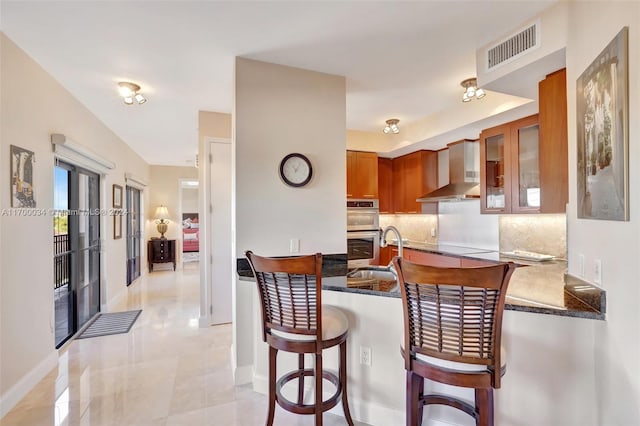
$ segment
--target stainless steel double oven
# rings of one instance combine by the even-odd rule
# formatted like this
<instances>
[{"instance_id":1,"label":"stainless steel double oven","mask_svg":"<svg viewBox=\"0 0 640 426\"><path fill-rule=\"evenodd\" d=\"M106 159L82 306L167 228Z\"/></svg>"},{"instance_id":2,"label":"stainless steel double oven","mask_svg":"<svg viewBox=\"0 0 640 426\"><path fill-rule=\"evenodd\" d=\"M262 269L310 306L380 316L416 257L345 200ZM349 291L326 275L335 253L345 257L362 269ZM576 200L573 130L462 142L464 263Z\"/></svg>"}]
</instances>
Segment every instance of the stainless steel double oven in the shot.
<instances>
[{"instance_id":1,"label":"stainless steel double oven","mask_svg":"<svg viewBox=\"0 0 640 426\"><path fill-rule=\"evenodd\" d=\"M379 258L379 243L380 239L379 218L379 207L378 200L366 199L349 199L347 202L347 240L348 268L354 268L374 264L378 264Z\"/></svg>"}]
</instances>

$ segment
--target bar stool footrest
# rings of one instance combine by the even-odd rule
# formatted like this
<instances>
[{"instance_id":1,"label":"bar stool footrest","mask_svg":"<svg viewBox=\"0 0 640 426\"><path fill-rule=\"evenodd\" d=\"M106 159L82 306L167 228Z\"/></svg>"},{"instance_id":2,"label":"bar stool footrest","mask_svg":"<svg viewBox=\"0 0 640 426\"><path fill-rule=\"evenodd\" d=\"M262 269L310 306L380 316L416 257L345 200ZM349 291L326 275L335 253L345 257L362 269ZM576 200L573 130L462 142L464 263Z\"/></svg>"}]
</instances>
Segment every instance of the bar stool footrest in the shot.
<instances>
[{"instance_id":1,"label":"bar stool footrest","mask_svg":"<svg viewBox=\"0 0 640 426\"><path fill-rule=\"evenodd\" d=\"M422 400L424 405L447 405L462 411L475 418L477 418L477 412L475 407L467 402L460 399L448 396L434 394L423 395Z\"/></svg>"},{"instance_id":2,"label":"bar stool footrest","mask_svg":"<svg viewBox=\"0 0 640 426\"><path fill-rule=\"evenodd\" d=\"M282 395L281 390L288 382L295 379L299 379L301 375L307 377L314 376L314 369L306 369L302 370L298 369L289 372L284 375L277 381L276 388L276 401L282 408L290 412L298 414L315 414L315 404L300 404L293 402ZM322 375L323 379L329 381L336 387L336 391L332 396L322 403L322 412L328 411L337 405L342 392L342 386L337 375L330 371L323 370Z\"/></svg>"}]
</instances>

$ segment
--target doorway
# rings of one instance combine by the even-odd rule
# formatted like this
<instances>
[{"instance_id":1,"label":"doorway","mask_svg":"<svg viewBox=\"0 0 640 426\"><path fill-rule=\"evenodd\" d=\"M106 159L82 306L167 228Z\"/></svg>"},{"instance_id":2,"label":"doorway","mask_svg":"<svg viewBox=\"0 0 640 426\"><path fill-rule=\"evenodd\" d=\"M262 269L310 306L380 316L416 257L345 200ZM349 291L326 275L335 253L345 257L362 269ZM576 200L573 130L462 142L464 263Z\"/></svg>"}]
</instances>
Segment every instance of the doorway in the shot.
<instances>
[{"instance_id":1,"label":"doorway","mask_svg":"<svg viewBox=\"0 0 640 426\"><path fill-rule=\"evenodd\" d=\"M58 349L100 310L100 175L68 163L58 161L54 168L54 207L56 211L53 220L55 328L55 344Z\"/></svg>"},{"instance_id":2,"label":"doorway","mask_svg":"<svg viewBox=\"0 0 640 426\"><path fill-rule=\"evenodd\" d=\"M183 268L188 268L192 267L199 270L200 250L201 239L200 236L200 220L198 211L199 181L192 179L180 179L179 197L180 201L181 227L182 251L181 255L182 259Z\"/></svg>"}]
</instances>

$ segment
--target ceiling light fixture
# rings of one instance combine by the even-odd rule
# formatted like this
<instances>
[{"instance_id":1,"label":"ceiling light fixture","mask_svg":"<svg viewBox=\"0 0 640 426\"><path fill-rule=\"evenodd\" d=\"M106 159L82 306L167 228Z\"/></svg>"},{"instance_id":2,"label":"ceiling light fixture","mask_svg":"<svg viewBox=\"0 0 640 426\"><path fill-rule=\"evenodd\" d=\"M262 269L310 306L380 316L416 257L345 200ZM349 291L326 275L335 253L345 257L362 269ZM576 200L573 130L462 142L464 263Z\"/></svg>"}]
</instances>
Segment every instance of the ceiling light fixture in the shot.
<instances>
[{"instance_id":1,"label":"ceiling light fixture","mask_svg":"<svg viewBox=\"0 0 640 426\"><path fill-rule=\"evenodd\" d=\"M486 94L483 89L477 87L477 78L470 78L461 82L461 86L465 89L462 100L464 102L469 102L474 98L479 99L483 98Z\"/></svg>"},{"instance_id":2,"label":"ceiling light fixture","mask_svg":"<svg viewBox=\"0 0 640 426\"><path fill-rule=\"evenodd\" d=\"M399 126L398 128L399 119L388 119L390 120L386 120L386 126L383 130L384 133L387 134L391 132L395 134L399 134Z\"/></svg>"},{"instance_id":3,"label":"ceiling light fixture","mask_svg":"<svg viewBox=\"0 0 640 426\"><path fill-rule=\"evenodd\" d=\"M131 105L134 103L134 99L139 104L144 104L147 100L140 92L140 86L134 83L128 82L118 82L119 92L122 97L125 104L127 105Z\"/></svg>"}]
</instances>

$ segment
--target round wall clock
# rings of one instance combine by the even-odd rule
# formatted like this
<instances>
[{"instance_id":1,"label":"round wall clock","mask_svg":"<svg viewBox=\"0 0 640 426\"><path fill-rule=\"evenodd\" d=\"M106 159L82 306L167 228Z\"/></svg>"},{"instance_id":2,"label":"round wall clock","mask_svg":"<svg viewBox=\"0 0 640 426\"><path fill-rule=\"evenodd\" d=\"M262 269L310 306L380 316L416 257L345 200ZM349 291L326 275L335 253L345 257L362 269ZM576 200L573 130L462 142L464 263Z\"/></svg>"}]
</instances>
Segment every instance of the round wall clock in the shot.
<instances>
[{"instance_id":1,"label":"round wall clock","mask_svg":"<svg viewBox=\"0 0 640 426\"><path fill-rule=\"evenodd\" d=\"M297 153L291 153L283 158L280 164L280 176L287 185L294 187L302 187L309 183L312 177L313 171L311 163L305 155Z\"/></svg>"}]
</instances>

